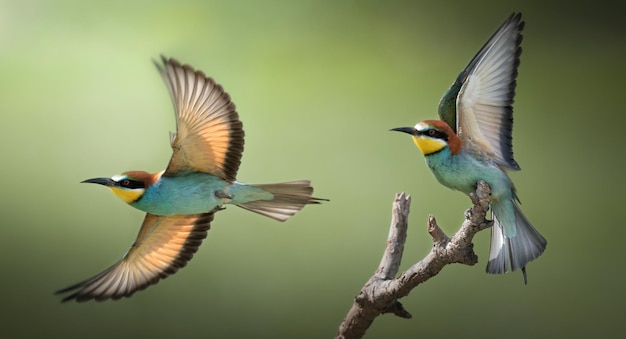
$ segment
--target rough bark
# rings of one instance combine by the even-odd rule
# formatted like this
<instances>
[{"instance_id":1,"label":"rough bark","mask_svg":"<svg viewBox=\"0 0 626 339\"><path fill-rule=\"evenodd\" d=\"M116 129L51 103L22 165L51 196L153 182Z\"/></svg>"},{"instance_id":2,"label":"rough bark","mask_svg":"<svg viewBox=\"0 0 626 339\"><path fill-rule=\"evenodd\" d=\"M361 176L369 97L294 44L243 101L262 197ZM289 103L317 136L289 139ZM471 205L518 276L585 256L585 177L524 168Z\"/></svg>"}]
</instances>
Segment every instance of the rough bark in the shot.
<instances>
[{"instance_id":1,"label":"rough bark","mask_svg":"<svg viewBox=\"0 0 626 339\"><path fill-rule=\"evenodd\" d=\"M411 314L402 306L398 299L408 295L412 289L438 274L444 266L454 263L473 265L478 262L478 256L473 252L473 236L480 231L492 226L492 221L486 219L486 214L489 208L491 190L486 183L480 181L475 192L469 195L474 207L465 212L465 219L460 228L450 239L437 224L434 216L430 215L428 219L427 229L433 240L433 246L430 252L421 260L402 273L398 274L407 234L409 209L411 198L403 193L396 194L392 209L391 225L387 241L387 245L378 268L373 275L365 284L355 299L351 308L340 325L336 337L341 339L362 338L377 316L387 313L391 313L403 318L412 318Z\"/></svg>"}]
</instances>

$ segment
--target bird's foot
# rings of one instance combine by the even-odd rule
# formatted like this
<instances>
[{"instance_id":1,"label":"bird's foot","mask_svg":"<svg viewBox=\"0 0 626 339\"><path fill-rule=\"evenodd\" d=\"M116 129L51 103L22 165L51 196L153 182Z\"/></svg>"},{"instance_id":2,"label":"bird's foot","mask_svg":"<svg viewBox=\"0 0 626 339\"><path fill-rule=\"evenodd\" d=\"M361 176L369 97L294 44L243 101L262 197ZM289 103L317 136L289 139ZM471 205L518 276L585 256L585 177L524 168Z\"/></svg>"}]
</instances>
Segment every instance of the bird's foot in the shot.
<instances>
[{"instance_id":1,"label":"bird's foot","mask_svg":"<svg viewBox=\"0 0 626 339\"><path fill-rule=\"evenodd\" d=\"M217 198L224 199L229 199L229 200L233 198L233 196L221 190L218 190L214 193Z\"/></svg>"}]
</instances>

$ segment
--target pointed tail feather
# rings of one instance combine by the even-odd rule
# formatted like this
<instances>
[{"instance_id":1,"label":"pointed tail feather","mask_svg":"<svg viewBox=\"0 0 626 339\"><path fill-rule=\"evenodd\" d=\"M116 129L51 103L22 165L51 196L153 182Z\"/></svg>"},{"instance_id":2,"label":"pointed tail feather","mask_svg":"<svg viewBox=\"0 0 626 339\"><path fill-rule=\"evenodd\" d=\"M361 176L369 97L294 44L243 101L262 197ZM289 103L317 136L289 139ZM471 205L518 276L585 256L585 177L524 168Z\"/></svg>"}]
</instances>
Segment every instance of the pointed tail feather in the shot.
<instances>
[{"instance_id":1,"label":"pointed tail feather","mask_svg":"<svg viewBox=\"0 0 626 339\"><path fill-rule=\"evenodd\" d=\"M505 236L502 226L498 218L495 213L493 214L494 222L491 235L491 244L489 260L487 267L487 273L500 274L519 269L524 270L527 263L539 257L545 250L547 242L543 236L535 229L522 212L515 202L512 203L515 213L516 232L515 236L509 238Z\"/></svg>"},{"instance_id":2,"label":"pointed tail feather","mask_svg":"<svg viewBox=\"0 0 626 339\"><path fill-rule=\"evenodd\" d=\"M487 266L487 272L493 274L502 274L510 271L510 247L508 243L508 239L505 237L501 226L495 214L493 214L493 220L494 222L491 231L491 241L488 265Z\"/></svg>"},{"instance_id":3,"label":"pointed tail feather","mask_svg":"<svg viewBox=\"0 0 626 339\"><path fill-rule=\"evenodd\" d=\"M274 198L271 200L258 200L236 205L242 208L274 219L283 222L300 210L307 204L318 204L322 201L329 201L325 199L320 199L312 197L313 189L310 185L310 181L306 180L288 182L272 184L251 185L264 190L273 194Z\"/></svg>"}]
</instances>

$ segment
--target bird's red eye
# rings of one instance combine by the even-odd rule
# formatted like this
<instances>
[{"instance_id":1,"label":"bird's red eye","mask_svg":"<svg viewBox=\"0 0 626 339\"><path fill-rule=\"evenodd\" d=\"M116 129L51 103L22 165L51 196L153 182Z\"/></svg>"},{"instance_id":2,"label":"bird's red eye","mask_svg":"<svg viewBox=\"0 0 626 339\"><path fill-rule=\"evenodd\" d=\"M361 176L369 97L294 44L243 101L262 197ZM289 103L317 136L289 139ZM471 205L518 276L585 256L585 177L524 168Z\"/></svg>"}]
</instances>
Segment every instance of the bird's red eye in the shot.
<instances>
[{"instance_id":1,"label":"bird's red eye","mask_svg":"<svg viewBox=\"0 0 626 339\"><path fill-rule=\"evenodd\" d=\"M142 181L138 181L131 179L126 178L128 179L123 179L117 182L117 185L124 188L129 189L141 189L145 188L144 182Z\"/></svg>"},{"instance_id":2,"label":"bird's red eye","mask_svg":"<svg viewBox=\"0 0 626 339\"><path fill-rule=\"evenodd\" d=\"M436 132L435 130L431 129L428 131L428 135L431 136L435 136Z\"/></svg>"}]
</instances>

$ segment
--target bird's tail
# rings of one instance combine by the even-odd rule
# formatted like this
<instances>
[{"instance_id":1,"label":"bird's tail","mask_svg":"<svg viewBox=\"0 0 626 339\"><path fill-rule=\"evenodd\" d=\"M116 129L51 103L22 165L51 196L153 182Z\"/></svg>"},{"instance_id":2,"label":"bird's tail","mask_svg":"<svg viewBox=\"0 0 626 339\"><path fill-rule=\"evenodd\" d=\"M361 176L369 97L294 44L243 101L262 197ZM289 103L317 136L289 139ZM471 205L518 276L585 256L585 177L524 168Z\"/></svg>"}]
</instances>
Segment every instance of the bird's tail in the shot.
<instances>
[{"instance_id":1,"label":"bird's tail","mask_svg":"<svg viewBox=\"0 0 626 339\"><path fill-rule=\"evenodd\" d=\"M313 191L309 180L294 181L281 183L270 184L250 185L270 193L274 196L272 200L257 200L240 204L238 206L245 209L274 219L280 221L285 221L308 204L318 204L325 199L320 199L312 197Z\"/></svg>"},{"instance_id":2,"label":"bird's tail","mask_svg":"<svg viewBox=\"0 0 626 339\"><path fill-rule=\"evenodd\" d=\"M497 274L501 274L510 271L514 271L521 268L526 282L525 267L527 263L539 257L545 250L547 243L545 239L532 225L524 215L515 201L511 200L512 207L513 205L515 228L512 236L507 236L506 230L503 230L503 225L499 223L504 220L506 216L501 219L497 217L506 214L503 207L498 204L492 204L494 224L492 228L489 261L486 269L488 273Z\"/></svg>"}]
</instances>

